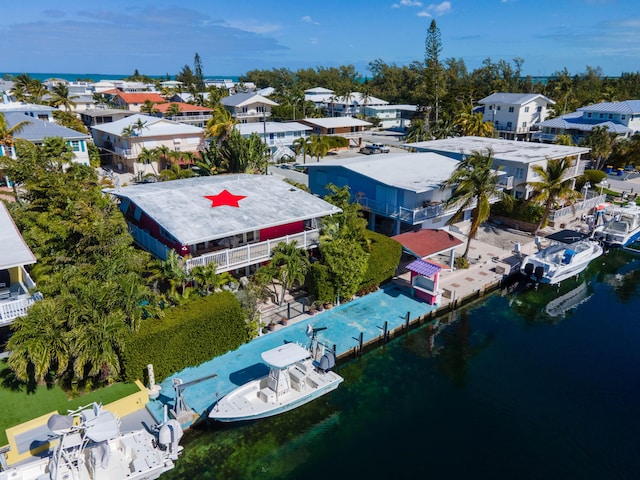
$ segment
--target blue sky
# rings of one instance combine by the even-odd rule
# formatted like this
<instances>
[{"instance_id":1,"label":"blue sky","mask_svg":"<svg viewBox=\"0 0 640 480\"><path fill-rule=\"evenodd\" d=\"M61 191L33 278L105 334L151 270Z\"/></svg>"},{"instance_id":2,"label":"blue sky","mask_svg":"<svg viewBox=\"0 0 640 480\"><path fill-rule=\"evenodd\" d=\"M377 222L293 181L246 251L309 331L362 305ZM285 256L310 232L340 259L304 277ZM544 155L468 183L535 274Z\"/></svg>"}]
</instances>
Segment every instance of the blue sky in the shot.
<instances>
[{"instance_id":1,"label":"blue sky","mask_svg":"<svg viewBox=\"0 0 640 480\"><path fill-rule=\"evenodd\" d=\"M368 63L379 58L389 64L403 65L424 60L424 40L431 20L435 19L440 30L443 45L442 58L463 58L469 70L477 69L485 58L511 60L516 57L524 58L523 74L549 75L566 67L571 74L585 72L586 66L601 67L605 76L640 71L640 10L636 0L455 0L432 3L420 0L218 0L147 1L2 0L0 29L1 67L6 72L40 72L130 74L137 68L142 73L152 75L177 74L186 63L192 66L195 52L201 56L205 75L239 75L253 69L324 67L352 64L361 75L368 75Z\"/></svg>"}]
</instances>

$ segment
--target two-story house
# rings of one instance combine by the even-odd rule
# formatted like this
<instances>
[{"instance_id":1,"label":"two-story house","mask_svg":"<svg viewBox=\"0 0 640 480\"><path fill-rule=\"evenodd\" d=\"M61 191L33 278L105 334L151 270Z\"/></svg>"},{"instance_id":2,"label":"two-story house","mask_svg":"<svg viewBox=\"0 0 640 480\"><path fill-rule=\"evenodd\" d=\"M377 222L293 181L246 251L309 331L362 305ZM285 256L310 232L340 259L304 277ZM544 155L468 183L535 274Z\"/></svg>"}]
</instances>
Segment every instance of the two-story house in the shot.
<instances>
[{"instance_id":1,"label":"two-story house","mask_svg":"<svg viewBox=\"0 0 640 480\"><path fill-rule=\"evenodd\" d=\"M437 153L459 161L474 151L485 154L490 150L493 156L493 166L506 174L504 185L504 190L508 191L518 198L528 199L534 190L525 183L540 180L539 176L533 171L533 167L537 165L544 169L549 159L568 159L571 165L566 177L573 180L575 185L575 178L583 174L588 162L582 158L591 150L587 148L566 146L492 138L467 136L406 144L404 146L420 151Z\"/></svg>"},{"instance_id":2,"label":"two-story house","mask_svg":"<svg viewBox=\"0 0 640 480\"><path fill-rule=\"evenodd\" d=\"M449 178L459 163L459 161L440 154L424 152L422 153L405 153L330 160L319 163L307 163L309 187L313 194L323 196L329 193L326 187L330 183L339 187L349 186L353 201L358 203L362 206L369 223L369 229L389 235L395 235L417 229L436 229L444 227L457 208L446 206L446 202L451 198L452 188L441 189L442 183ZM469 219L470 211L466 214L465 219Z\"/></svg>"},{"instance_id":3,"label":"two-story house","mask_svg":"<svg viewBox=\"0 0 640 480\"><path fill-rule=\"evenodd\" d=\"M501 138L512 140L530 140L532 132L537 129L537 125L548 117L550 110L549 106L556 103L542 94L502 93L495 93L479 101L484 108L483 117L483 122L490 122L494 125L494 129Z\"/></svg>"},{"instance_id":4,"label":"two-story house","mask_svg":"<svg viewBox=\"0 0 640 480\"><path fill-rule=\"evenodd\" d=\"M0 243L2 247L0 251L0 331L12 323L17 318L26 314L29 307L42 298L41 294L33 291L35 284L24 267L36 263L36 258L24 241L4 203L0 201Z\"/></svg>"},{"instance_id":5,"label":"two-story house","mask_svg":"<svg viewBox=\"0 0 640 480\"><path fill-rule=\"evenodd\" d=\"M126 171L135 175L142 176L149 174L157 175L166 166L163 162L167 160L159 157L152 159L137 159L144 150L151 150L161 147L166 147L169 151L194 152L201 150L204 140L204 132L202 128L148 115L135 114L128 117L109 123L97 124L91 127L94 143L100 148L103 158L110 157L111 163L121 171Z\"/></svg>"},{"instance_id":6,"label":"two-story house","mask_svg":"<svg viewBox=\"0 0 640 480\"><path fill-rule=\"evenodd\" d=\"M339 208L274 176L264 175L235 174L198 177L167 182L132 185L106 191L119 199L119 207L125 216L134 239L139 245L159 258L164 259L172 249L185 259L185 268L215 264L218 272L230 271L246 276L260 264L268 261L274 248L281 242L291 243L295 241L298 248L312 249L318 245L320 218L340 212Z\"/></svg>"},{"instance_id":7,"label":"two-story house","mask_svg":"<svg viewBox=\"0 0 640 480\"><path fill-rule=\"evenodd\" d=\"M38 146L42 145L45 139L55 137L62 137L72 150L74 155L72 162L84 165L90 165L87 143L91 137L87 134L79 132L52 122L20 113L12 112L14 113L4 113L5 119L10 128L23 121L29 121L20 132L14 135L15 138L27 140ZM6 147L0 145L0 154L14 158L16 154L14 146Z\"/></svg>"},{"instance_id":8,"label":"two-story house","mask_svg":"<svg viewBox=\"0 0 640 480\"><path fill-rule=\"evenodd\" d=\"M349 139L352 146L360 147L362 144L362 134L373 125L369 122L348 116L346 117L308 118L301 119L297 122L312 128L312 133L316 135L332 135L341 136Z\"/></svg>"},{"instance_id":9,"label":"two-story house","mask_svg":"<svg viewBox=\"0 0 640 480\"><path fill-rule=\"evenodd\" d=\"M155 104L160 104L165 102L165 100L159 93L151 92L127 93L116 89L114 90L108 90L101 93L103 95L109 98L114 107L127 109L134 112L140 112L143 105L145 105L145 102L149 101Z\"/></svg>"},{"instance_id":10,"label":"two-story house","mask_svg":"<svg viewBox=\"0 0 640 480\"><path fill-rule=\"evenodd\" d=\"M628 138L640 131L640 100L628 100L619 102L604 102L579 108L574 112L544 121L539 124L541 131L534 135L534 139L544 142L553 142L558 135L570 135L574 143L579 144L595 127L606 128L608 132L621 138Z\"/></svg>"},{"instance_id":11,"label":"two-story house","mask_svg":"<svg viewBox=\"0 0 640 480\"><path fill-rule=\"evenodd\" d=\"M154 108L158 111L157 116L166 118L172 121L183 123L199 127L204 128L212 116L212 109L207 107L181 102L168 102L155 105Z\"/></svg>"},{"instance_id":12,"label":"two-story house","mask_svg":"<svg viewBox=\"0 0 640 480\"><path fill-rule=\"evenodd\" d=\"M272 161L276 161L286 156L296 157L294 143L297 139L307 137L313 129L309 126L296 122L261 122L257 123L236 124L235 127L245 139L256 133L270 149Z\"/></svg>"},{"instance_id":13,"label":"two-story house","mask_svg":"<svg viewBox=\"0 0 640 480\"><path fill-rule=\"evenodd\" d=\"M45 105L13 101L9 101L7 96L3 96L3 101L0 105L0 113L8 114L9 113L19 113L32 118L26 119L36 118L44 121L55 122L53 114L56 108Z\"/></svg>"},{"instance_id":14,"label":"two-story house","mask_svg":"<svg viewBox=\"0 0 640 480\"><path fill-rule=\"evenodd\" d=\"M239 123L248 123L263 122L271 116L271 107L279 105L275 102L258 94L252 93L239 93L221 99L221 103L232 115Z\"/></svg>"},{"instance_id":15,"label":"two-story house","mask_svg":"<svg viewBox=\"0 0 640 480\"><path fill-rule=\"evenodd\" d=\"M380 128L392 130L404 131L411 126L411 121L415 116L417 109L417 105L400 105L388 104L386 105L367 105L362 107L361 111L363 116L368 119L374 118L378 120Z\"/></svg>"}]
</instances>

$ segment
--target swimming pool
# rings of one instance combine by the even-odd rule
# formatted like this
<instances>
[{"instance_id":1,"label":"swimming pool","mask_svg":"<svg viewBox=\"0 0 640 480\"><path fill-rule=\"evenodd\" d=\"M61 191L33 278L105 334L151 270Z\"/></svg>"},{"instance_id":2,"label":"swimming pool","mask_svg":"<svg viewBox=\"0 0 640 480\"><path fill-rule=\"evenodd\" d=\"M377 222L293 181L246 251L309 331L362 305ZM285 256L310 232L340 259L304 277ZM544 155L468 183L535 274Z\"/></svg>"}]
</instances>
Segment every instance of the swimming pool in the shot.
<instances>
[{"instance_id":1,"label":"swimming pool","mask_svg":"<svg viewBox=\"0 0 640 480\"><path fill-rule=\"evenodd\" d=\"M261 353L266 350L277 347L285 342L295 342L307 345L309 341L306 331L309 324L315 328L328 327L317 334L319 341L327 345L335 345L338 355L347 352L358 344L361 331L364 343L381 336L384 322L388 321L388 329L391 330L405 323L407 311L412 319L425 315L436 308L413 298L405 291L395 286L391 286L336 307L316 314L304 320L261 336L235 350L215 358L196 367L190 367L167 378L161 384L162 389L159 399L148 402L147 406L157 420L162 421L164 404L173 405L174 390L172 383L174 378L178 378L185 383L198 380L216 373L217 377L186 387L183 395L187 403L192 409L201 414L207 410L216 400L238 386L267 373L268 369L262 362Z\"/></svg>"}]
</instances>

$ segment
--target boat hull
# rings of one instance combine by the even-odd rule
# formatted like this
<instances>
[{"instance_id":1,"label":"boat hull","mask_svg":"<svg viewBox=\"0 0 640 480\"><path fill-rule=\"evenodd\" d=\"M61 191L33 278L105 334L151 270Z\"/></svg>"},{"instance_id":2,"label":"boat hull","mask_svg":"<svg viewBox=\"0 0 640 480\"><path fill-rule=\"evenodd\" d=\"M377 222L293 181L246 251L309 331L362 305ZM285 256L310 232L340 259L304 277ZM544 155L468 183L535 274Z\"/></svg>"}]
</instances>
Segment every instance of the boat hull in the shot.
<instances>
[{"instance_id":1,"label":"boat hull","mask_svg":"<svg viewBox=\"0 0 640 480\"><path fill-rule=\"evenodd\" d=\"M590 240L586 240L572 245L555 245L542 250L536 254L528 256L524 259L520 268L521 273L528 279L540 283L553 285L580 274L586 269L591 261L603 254L603 247L598 243ZM568 256L567 252L572 252Z\"/></svg>"}]
</instances>

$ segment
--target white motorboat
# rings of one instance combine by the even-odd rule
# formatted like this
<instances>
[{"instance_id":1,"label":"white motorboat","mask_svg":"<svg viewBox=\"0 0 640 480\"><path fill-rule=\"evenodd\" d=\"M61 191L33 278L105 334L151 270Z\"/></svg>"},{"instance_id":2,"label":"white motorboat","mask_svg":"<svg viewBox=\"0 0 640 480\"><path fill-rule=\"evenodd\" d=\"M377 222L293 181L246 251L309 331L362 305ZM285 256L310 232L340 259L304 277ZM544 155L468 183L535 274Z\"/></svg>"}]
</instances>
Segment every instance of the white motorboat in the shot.
<instances>
[{"instance_id":1,"label":"white motorboat","mask_svg":"<svg viewBox=\"0 0 640 480\"><path fill-rule=\"evenodd\" d=\"M610 217L605 222L594 230L593 238L601 242L608 248L615 248L627 246L639 239L640 239L640 207L636 205L629 205L631 206L617 207L605 211L603 215Z\"/></svg>"},{"instance_id":2,"label":"white motorboat","mask_svg":"<svg viewBox=\"0 0 640 480\"><path fill-rule=\"evenodd\" d=\"M260 419L286 412L309 402L336 389L343 380L341 376L331 370L335 365L335 353L325 348L316 338L316 332L323 329L315 329L310 325L311 346L307 348L296 343L288 343L262 353L262 359L270 368L269 374L240 386L224 396L211 408L208 418L220 422L231 422Z\"/></svg>"},{"instance_id":3,"label":"white motorboat","mask_svg":"<svg viewBox=\"0 0 640 480\"><path fill-rule=\"evenodd\" d=\"M599 243L588 238L586 234L570 230L564 230L546 237L550 242L549 246L525 258L522 262L520 270L525 277L538 283L557 284L566 279L577 275L586 269L589 263L603 254L603 248Z\"/></svg>"},{"instance_id":4,"label":"white motorboat","mask_svg":"<svg viewBox=\"0 0 640 480\"><path fill-rule=\"evenodd\" d=\"M126 433L120 433L120 421L110 412L95 403L81 408L67 415L53 415L48 421L47 425L52 434L51 443L56 445L46 455L21 462L0 471L0 480L120 480L124 479L143 480L157 479L161 474L174 468L174 462L182 451L179 441L182 436L182 428L176 420L170 420L150 432L144 428Z\"/></svg>"}]
</instances>

